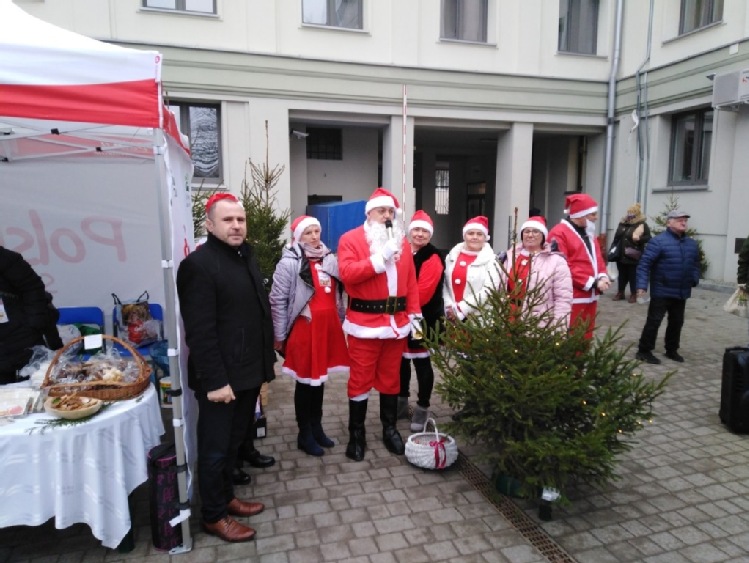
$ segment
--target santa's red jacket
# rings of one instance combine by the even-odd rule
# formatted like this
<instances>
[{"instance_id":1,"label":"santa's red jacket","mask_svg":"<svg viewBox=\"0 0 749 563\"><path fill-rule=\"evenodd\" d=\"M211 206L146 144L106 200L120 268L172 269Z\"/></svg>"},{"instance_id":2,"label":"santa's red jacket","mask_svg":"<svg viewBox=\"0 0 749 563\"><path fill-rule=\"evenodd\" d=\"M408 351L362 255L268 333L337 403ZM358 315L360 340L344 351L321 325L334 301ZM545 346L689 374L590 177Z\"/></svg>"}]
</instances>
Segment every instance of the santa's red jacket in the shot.
<instances>
[{"instance_id":1,"label":"santa's red jacket","mask_svg":"<svg viewBox=\"0 0 749 563\"><path fill-rule=\"evenodd\" d=\"M349 302L343 327L345 332L358 338L371 339L382 339L405 338L410 332L410 317L421 314L419 304L419 294L412 253L407 241L404 237L402 251L399 260L385 263L378 254L372 255L365 234L364 227L361 226L346 233L340 238L338 248L338 259L340 278L349 297ZM355 300L376 304L389 297L405 298L405 310L391 314L383 312L364 312L352 310L350 301Z\"/></svg>"},{"instance_id":2,"label":"santa's red jacket","mask_svg":"<svg viewBox=\"0 0 749 563\"><path fill-rule=\"evenodd\" d=\"M596 283L599 278L607 276L606 263L603 258L600 247L596 238L591 238L593 253L589 251L582 238L567 220L563 220L551 229L548 238L549 242L556 242L558 249L566 258L572 276L573 286L573 304L581 304L597 302L600 293L596 288Z\"/></svg>"}]
</instances>

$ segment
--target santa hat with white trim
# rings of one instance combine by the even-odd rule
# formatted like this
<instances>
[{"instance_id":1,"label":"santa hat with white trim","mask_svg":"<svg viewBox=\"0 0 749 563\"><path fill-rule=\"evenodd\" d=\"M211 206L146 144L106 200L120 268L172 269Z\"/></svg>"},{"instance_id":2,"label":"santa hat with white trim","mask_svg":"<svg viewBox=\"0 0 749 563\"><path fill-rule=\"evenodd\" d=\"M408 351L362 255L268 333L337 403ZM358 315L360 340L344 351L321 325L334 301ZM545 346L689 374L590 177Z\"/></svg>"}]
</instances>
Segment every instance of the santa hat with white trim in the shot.
<instances>
[{"instance_id":1,"label":"santa hat with white trim","mask_svg":"<svg viewBox=\"0 0 749 563\"><path fill-rule=\"evenodd\" d=\"M565 211L568 213L570 218L579 218L584 217L589 214L594 213L598 211L598 204L590 195L582 193L576 193L566 197L565 203Z\"/></svg>"},{"instance_id":2,"label":"santa hat with white trim","mask_svg":"<svg viewBox=\"0 0 749 563\"><path fill-rule=\"evenodd\" d=\"M320 228L320 222L315 217L303 215L297 218L291 223L292 239L292 243L298 242L300 238L306 229L312 225L316 225Z\"/></svg>"},{"instance_id":3,"label":"santa hat with white trim","mask_svg":"<svg viewBox=\"0 0 749 563\"><path fill-rule=\"evenodd\" d=\"M409 232L415 228L421 228L426 230L432 235L434 231L433 222L431 218L426 212L422 210L417 210L414 214L408 227Z\"/></svg>"},{"instance_id":4,"label":"santa hat with white trim","mask_svg":"<svg viewBox=\"0 0 749 563\"><path fill-rule=\"evenodd\" d=\"M540 230L546 239L548 235L548 230L546 224L545 218L541 216L535 216L531 217L521 225L520 232L522 235L523 230L527 228Z\"/></svg>"},{"instance_id":5,"label":"santa hat with white trim","mask_svg":"<svg viewBox=\"0 0 749 563\"><path fill-rule=\"evenodd\" d=\"M485 235L487 241L490 240L488 224L488 218L485 216L476 216L476 217L469 219L464 226L462 232L465 237L466 232L470 230L478 230L482 231Z\"/></svg>"},{"instance_id":6,"label":"santa hat with white trim","mask_svg":"<svg viewBox=\"0 0 749 563\"><path fill-rule=\"evenodd\" d=\"M365 213L369 213L372 209L380 207L387 207L394 208L397 215L402 214L402 210L396 197L389 191L379 186L371 195L365 206Z\"/></svg>"}]
</instances>

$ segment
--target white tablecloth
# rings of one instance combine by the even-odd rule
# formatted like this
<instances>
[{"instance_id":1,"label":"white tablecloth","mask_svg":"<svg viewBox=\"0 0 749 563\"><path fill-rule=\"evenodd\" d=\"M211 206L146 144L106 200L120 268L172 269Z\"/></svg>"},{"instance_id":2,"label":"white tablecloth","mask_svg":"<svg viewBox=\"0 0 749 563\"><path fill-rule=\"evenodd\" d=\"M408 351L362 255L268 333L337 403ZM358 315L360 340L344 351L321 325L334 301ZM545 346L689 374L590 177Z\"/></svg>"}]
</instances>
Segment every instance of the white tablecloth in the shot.
<instances>
[{"instance_id":1,"label":"white tablecloth","mask_svg":"<svg viewBox=\"0 0 749 563\"><path fill-rule=\"evenodd\" d=\"M147 451L158 443L164 431L157 395L150 384L148 388L139 398L117 402L86 423L59 427L43 427L37 422L53 418L45 414L34 414L0 427L0 528L17 525L39 525L54 517L56 528L62 529L79 522L88 523L94 535L105 547L116 548L131 527L128 496L136 487L147 480Z\"/></svg>"}]
</instances>

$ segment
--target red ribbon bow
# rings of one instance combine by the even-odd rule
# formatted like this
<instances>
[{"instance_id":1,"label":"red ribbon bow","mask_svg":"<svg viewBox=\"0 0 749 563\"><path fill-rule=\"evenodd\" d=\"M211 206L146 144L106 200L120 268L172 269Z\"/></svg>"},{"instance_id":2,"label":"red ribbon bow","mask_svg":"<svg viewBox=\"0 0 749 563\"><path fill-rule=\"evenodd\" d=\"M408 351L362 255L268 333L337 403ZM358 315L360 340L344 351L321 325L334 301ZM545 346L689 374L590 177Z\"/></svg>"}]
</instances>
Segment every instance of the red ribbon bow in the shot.
<instances>
[{"instance_id":1,"label":"red ribbon bow","mask_svg":"<svg viewBox=\"0 0 749 563\"><path fill-rule=\"evenodd\" d=\"M438 440L434 440L429 442L429 446L434 448L435 456L435 469L441 469L446 466L446 450L444 445L445 441L445 437L442 437Z\"/></svg>"}]
</instances>

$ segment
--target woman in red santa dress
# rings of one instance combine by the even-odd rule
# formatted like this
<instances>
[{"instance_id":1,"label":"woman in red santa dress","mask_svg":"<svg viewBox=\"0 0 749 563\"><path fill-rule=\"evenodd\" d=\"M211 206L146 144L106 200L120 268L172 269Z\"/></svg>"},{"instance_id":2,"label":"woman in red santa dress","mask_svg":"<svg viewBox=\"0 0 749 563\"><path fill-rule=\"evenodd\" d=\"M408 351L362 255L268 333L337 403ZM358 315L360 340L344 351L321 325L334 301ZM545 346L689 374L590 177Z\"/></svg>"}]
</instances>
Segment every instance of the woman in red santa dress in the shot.
<instances>
[{"instance_id":1,"label":"woman in red santa dress","mask_svg":"<svg viewBox=\"0 0 749 563\"><path fill-rule=\"evenodd\" d=\"M408 237L413 255L419 292L419 302L424 320L422 330L432 338L439 324L444 324L444 310L442 294L442 288L444 277L444 262L440 252L431 242L434 228L432 219L425 211L419 210L414 213L408 228ZM411 335L408 339L407 348L403 355L400 374L401 382L398 404L399 418L408 418L408 401L411 376L411 361L413 361L418 383L417 399L411 422L411 431L416 432L422 431L427 419L434 382L434 373L430 357L430 351L422 340Z\"/></svg>"},{"instance_id":2,"label":"woman in red santa dress","mask_svg":"<svg viewBox=\"0 0 749 563\"><path fill-rule=\"evenodd\" d=\"M291 223L292 241L284 250L274 273L270 298L274 329L274 348L285 357L282 372L296 379L294 399L296 417L299 431L297 443L298 448L313 456L322 456L325 448L332 448L335 444L324 432L321 424L324 387L329 375L348 371L349 360L342 325L344 309L336 256L321 242L321 228L318 219L308 216L300 216Z\"/></svg>"},{"instance_id":3,"label":"woman in red santa dress","mask_svg":"<svg viewBox=\"0 0 749 563\"><path fill-rule=\"evenodd\" d=\"M481 308L488 295L499 287L500 273L495 253L488 243L489 239L488 219L484 216L477 216L467 221L463 228L463 241L452 248L445 260L445 281L443 288L444 309L446 318L451 321L462 321L469 315L480 314Z\"/></svg>"}]
</instances>

